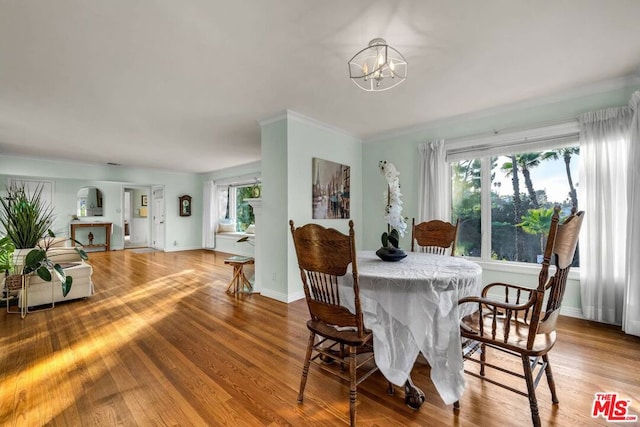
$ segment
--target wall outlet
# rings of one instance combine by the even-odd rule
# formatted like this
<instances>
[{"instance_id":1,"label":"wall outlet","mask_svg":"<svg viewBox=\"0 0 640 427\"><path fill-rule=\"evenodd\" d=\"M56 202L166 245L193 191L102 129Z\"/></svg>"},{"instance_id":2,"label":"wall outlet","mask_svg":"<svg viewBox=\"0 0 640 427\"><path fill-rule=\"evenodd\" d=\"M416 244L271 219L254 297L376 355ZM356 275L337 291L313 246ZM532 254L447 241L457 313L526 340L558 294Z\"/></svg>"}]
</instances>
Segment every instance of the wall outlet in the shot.
<instances>
[{"instance_id":1,"label":"wall outlet","mask_svg":"<svg viewBox=\"0 0 640 427\"><path fill-rule=\"evenodd\" d=\"M173 245L176 246L177 246L178 243L177 240L174 240Z\"/></svg>"},{"instance_id":2,"label":"wall outlet","mask_svg":"<svg viewBox=\"0 0 640 427\"><path fill-rule=\"evenodd\" d=\"M272 281L276 281L277 277L277 273L275 271L272 275Z\"/></svg>"}]
</instances>

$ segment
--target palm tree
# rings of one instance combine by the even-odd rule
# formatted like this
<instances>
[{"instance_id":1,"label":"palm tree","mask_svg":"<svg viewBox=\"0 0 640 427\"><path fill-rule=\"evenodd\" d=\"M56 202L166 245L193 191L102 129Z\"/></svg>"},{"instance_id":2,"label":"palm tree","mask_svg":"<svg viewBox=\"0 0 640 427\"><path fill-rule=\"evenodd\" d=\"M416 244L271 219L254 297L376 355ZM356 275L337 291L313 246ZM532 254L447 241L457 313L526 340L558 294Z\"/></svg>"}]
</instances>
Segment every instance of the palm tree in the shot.
<instances>
[{"instance_id":1,"label":"palm tree","mask_svg":"<svg viewBox=\"0 0 640 427\"><path fill-rule=\"evenodd\" d=\"M529 209L526 216L523 217L521 223L517 224L518 227L521 227L524 232L534 235L539 235L540 239L540 253L544 253L544 238L550 227L552 218L554 212L553 208L546 209L542 208L540 209Z\"/></svg>"},{"instance_id":2,"label":"palm tree","mask_svg":"<svg viewBox=\"0 0 640 427\"><path fill-rule=\"evenodd\" d=\"M515 221L519 221L522 216L522 202L520 196L518 169L517 155L510 155L511 162L505 162L500 168L505 171L507 176L511 175L512 180L514 212ZM520 228L516 227L515 232L515 261L519 260L521 254L524 253L524 242L521 235L522 231Z\"/></svg>"},{"instance_id":3,"label":"palm tree","mask_svg":"<svg viewBox=\"0 0 640 427\"><path fill-rule=\"evenodd\" d=\"M472 189L480 189L481 185L481 163L479 159L474 159L472 160L464 160L453 164L452 170L455 178L460 182L464 182L469 184Z\"/></svg>"},{"instance_id":4,"label":"palm tree","mask_svg":"<svg viewBox=\"0 0 640 427\"><path fill-rule=\"evenodd\" d=\"M532 206L536 209L540 207L532 182L530 174L530 170L538 166L544 160L551 158L556 154L553 152L533 152L521 154L515 156L517 162L524 177L526 186ZM513 166L507 161L502 167L508 177L511 172Z\"/></svg>"},{"instance_id":5,"label":"palm tree","mask_svg":"<svg viewBox=\"0 0 640 427\"><path fill-rule=\"evenodd\" d=\"M549 152L549 155L544 159L556 159L560 156L562 156L565 163L565 168L568 182L570 189L569 194L571 201L573 210L577 211L578 205L577 194L572 178L570 166L571 158L574 155L578 155L580 150L576 145L575 147L567 147L563 148L553 151Z\"/></svg>"}]
</instances>

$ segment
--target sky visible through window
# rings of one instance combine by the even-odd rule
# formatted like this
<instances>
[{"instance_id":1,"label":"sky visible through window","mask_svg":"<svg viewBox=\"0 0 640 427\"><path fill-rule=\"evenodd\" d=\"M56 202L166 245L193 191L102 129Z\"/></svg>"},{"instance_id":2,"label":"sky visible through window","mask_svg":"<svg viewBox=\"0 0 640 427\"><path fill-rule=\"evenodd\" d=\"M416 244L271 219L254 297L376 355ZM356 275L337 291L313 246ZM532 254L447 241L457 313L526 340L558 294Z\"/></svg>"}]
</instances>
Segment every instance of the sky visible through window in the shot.
<instances>
[{"instance_id":1,"label":"sky visible through window","mask_svg":"<svg viewBox=\"0 0 640 427\"><path fill-rule=\"evenodd\" d=\"M569 189L564 161L561 157L557 159L549 159L542 162L530 171L532 180L536 191L543 190L546 192L548 200L554 202L560 202L566 200L569 196ZM493 183L500 182L499 186L494 185L492 189L501 196L509 196L513 194L512 180L510 176L506 176L505 172L499 168L494 169L495 175ZM578 160L575 156L571 161L570 165L571 175L574 182L574 186L578 188ZM510 161L510 158L505 156L499 156L497 162L498 166ZM527 191L524 187L524 182L521 182L521 191ZM521 173L519 179L522 181Z\"/></svg>"}]
</instances>

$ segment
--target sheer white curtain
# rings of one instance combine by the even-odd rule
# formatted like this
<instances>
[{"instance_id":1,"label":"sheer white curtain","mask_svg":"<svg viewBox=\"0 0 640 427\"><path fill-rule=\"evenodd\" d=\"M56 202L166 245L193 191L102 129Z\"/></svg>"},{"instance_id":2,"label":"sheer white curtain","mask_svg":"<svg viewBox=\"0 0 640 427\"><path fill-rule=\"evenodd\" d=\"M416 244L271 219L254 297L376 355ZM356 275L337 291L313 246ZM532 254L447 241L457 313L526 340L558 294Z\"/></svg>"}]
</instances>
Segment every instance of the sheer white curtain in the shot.
<instances>
[{"instance_id":1,"label":"sheer white curtain","mask_svg":"<svg viewBox=\"0 0 640 427\"><path fill-rule=\"evenodd\" d=\"M622 319L627 273L627 220L628 208L627 201L629 133L631 110L626 107L619 107L584 114L578 117L580 126L580 154L581 158L580 183L582 205L580 209L586 211L580 243L580 280L583 315L589 319L609 323L622 324Z\"/></svg>"},{"instance_id":2,"label":"sheer white curtain","mask_svg":"<svg viewBox=\"0 0 640 427\"><path fill-rule=\"evenodd\" d=\"M212 249L215 248L215 233L218 219L217 194L217 185L212 181L207 181L204 183L203 196L203 225L202 229L203 247Z\"/></svg>"},{"instance_id":3,"label":"sheer white curtain","mask_svg":"<svg viewBox=\"0 0 640 427\"><path fill-rule=\"evenodd\" d=\"M420 144L418 148L420 155L419 182L419 202L418 211L419 215L415 222L421 222L426 220L437 219L447 221L451 221L450 192L451 186L449 166L446 161L445 141L441 139Z\"/></svg>"},{"instance_id":4,"label":"sheer white curtain","mask_svg":"<svg viewBox=\"0 0 640 427\"><path fill-rule=\"evenodd\" d=\"M640 336L640 264L639 260L640 246L640 174L638 167L640 159L640 91L636 91L632 96L628 106L634 111L630 131L630 141L627 167L628 173L628 195L627 206L629 214L627 222L627 247L626 251L627 267L626 293L622 329L629 334Z\"/></svg>"}]
</instances>

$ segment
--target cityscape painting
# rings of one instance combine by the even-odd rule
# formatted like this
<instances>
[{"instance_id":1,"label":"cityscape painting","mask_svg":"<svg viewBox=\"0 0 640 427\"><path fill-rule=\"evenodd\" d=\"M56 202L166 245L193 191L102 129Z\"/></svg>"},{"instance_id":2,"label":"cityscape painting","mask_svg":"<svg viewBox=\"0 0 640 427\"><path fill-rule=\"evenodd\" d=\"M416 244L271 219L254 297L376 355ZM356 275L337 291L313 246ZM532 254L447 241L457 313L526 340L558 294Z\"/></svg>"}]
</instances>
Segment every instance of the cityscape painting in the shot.
<instances>
[{"instance_id":1,"label":"cityscape painting","mask_svg":"<svg viewBox=\"0 0 640 427\"><path fill-rule=\"evenodd\" d=\"M312 158L312 175L313 179L312 190L312 219L346 219L350 218L350 166L345 165L317 158Z\"/></svg>"}]
</instances>

